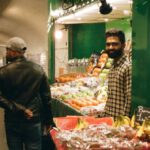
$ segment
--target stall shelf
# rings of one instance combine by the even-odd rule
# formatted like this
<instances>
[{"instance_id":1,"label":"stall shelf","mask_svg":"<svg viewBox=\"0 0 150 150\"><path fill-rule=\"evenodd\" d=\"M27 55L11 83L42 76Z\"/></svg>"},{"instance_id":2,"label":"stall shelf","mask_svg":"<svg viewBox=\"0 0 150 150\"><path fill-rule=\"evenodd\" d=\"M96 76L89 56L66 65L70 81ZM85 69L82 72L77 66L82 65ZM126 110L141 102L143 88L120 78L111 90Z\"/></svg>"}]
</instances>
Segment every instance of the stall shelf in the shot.
<instances>
[{"instance_id":1,"label":"stall shelf","mask_svg":"<svg viewBox=\"0 0 150 150\"><path fill-rule=\"evenodd\" d=\"M79 116L83 115L83 114L76 110L71 107L62 101L54 99L52 99L51 104L52 111L53 115L53 117L63 117L69 115L78 115L76 116L80 115Z\"/></svg>"}]
</instances>

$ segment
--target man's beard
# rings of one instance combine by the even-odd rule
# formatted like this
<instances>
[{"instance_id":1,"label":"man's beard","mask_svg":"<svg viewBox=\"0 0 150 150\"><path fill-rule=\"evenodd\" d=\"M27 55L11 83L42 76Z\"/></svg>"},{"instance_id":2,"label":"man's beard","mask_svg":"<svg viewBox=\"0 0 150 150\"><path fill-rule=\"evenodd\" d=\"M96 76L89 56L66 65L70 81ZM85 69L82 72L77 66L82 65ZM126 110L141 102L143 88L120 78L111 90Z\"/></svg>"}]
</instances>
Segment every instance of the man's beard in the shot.
<instances>
[{"instance_id":1,"label":"man's beard","mask_svg":"<svg viewBox=\"0 0 150 150\"><path fill-rule=\"evenodd\" d=\"M111 50L113 51L109 50L108 49L107 53L110 58L115 58L113 59L121 57L123 53L122 49L118 49L120 50Z\"/></svg>"}]
</instances>

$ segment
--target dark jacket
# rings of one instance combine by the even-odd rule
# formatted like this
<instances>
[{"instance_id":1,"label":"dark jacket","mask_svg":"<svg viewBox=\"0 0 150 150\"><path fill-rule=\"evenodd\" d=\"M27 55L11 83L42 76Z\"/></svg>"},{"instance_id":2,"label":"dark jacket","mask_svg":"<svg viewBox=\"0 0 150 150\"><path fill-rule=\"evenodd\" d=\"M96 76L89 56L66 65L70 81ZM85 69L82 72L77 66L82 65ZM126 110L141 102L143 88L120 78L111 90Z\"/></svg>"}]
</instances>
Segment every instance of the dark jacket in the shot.
<instances>
[{"instance_id":1,"label":"dark jacket","mask_svg":"<svg viewBox=\"0 0 150 150\"><path fill-rule=\"evenodd\" d=\"M54 121L52 121L52 117L50 105L51 96L50 95L50 89L47 78L41 66L38 65L30 61L28 61L23 57L22 57L7 65L1 68L0 69L0 106L4 108L5 108L5 121L10 122L17 122L21 121L30 122L39 122L41 121L46 124L50 124ZM33 113L33 115L32 119L28 120L22 113L25 109L26 108L30 109Z\"/></svg>"}]
</instances>

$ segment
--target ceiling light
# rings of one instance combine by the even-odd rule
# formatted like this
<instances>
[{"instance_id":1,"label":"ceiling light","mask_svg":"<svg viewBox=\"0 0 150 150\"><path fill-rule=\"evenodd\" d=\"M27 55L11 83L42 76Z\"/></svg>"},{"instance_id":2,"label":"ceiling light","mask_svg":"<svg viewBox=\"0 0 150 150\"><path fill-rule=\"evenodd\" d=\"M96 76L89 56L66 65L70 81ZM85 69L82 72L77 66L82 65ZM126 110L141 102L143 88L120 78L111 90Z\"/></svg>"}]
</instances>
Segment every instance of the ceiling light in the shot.
<instances>
[{"instance_id":1,"label":"ceiling light","mask_svg":"<svg viewBox=\"0 0 150 150\"><path fill-rule=\"evenodd\" d=\"M131 4L134 2L132 0L128 0L128 3Z\"/></svg>"},{"instance_id":2,"label":"ceiling light","mask_svg":"<svg viewBox=\"0 0 150 150\"><path fill-rule=\"evenodd\" d=\"M128 10L123 10L123 12L125 15L129 15L130 13L130 11Z\"/></svg>"},{"instance_id":3,"label":"ceiling light","mask_svg":"<svg viewBox=\"0 0 150 150\"><path fill-rule=\"evenodd\" d=\"M99 7L99 12L104 15L111 13L112 9L112 6L111 8L110 4L107 3L106 0L100 0L101 4L100 9Z\"/></svg>"},{"instance_id":4,"label":"ceiling light","mask_svg":"<svg viewBox=\"0 0 150 150\"><path fill-rule=\"evenodd\" d=\"M113 10L117 10L117 7L115 6L113 6Z\"/></svg>"},{"instance_id":5,"label":"ceiling light","mask_svg":"<svg viewBox=\"0 0 150 150\"><path fill-rule=\"evenodd\" d=\"M63 31L58 30L56 31L55 32L55 38L57 39L61 39L63 35L62 32Z\"/></svg>"},{"instance_id":6,"label":"ceiling light","mask_svg":"<svg viewBox=\"0 0 150 150\"><path fill-rule=\"evenodd\" d=\"M81 18L77 18L77 20L81 20Z\"/></svg>"},{"instance_id":7,"label":"ceiling light","mask_svg":"<svg viewBox=\"0 0 150 150\"><path fill-rule=\"evenodd\" d=\"M110 20L107 18L105 18L104 21L107 22Z\"/></svg>"}]
</instances>

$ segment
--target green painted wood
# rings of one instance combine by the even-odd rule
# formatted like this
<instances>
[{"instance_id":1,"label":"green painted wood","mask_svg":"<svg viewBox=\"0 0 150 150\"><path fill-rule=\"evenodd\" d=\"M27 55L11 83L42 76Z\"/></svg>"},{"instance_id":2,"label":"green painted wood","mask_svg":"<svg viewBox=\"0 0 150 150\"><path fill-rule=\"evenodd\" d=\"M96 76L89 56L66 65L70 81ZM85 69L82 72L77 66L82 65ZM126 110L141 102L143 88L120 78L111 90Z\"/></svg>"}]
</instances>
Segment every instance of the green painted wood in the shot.
<instances>
[{"instance_id":1,"label":"green painted wood","mask_svg":"<svg viewBox=\"0 0 150 150\"><path fill-rule=\"evenodd\" d=\"M72 39L72 44L70 41L70 45L73 47L69 47L69 54L70 58L81 58L85 57L89 58L90 56L94 51L99 52L103 49L105 48L105 23L96 23L94 24L78 24L72 25L72 30L71 35L68 36Z\"/></svg>"},{"instance_id":2,"label":"green painted wood","mask_svg":"<svg viewBox=\"0 0 150 150\"><path fill-rule=\"evenodd\" d=\"M49 56L48 67L49 81L50 83L54 83L55 79L55 41L54 34L55 26L54 23L50 29L49 33L48 34L48 48ZM49 10L49 14L51 10L54 10L60 7L62 3L62 1L60 0L48 0Z\"/></svg>"},{"instance_id":3,"label":"green painted wood","mask_svg":"<svg viewBox=\"0 0 150 150\"><path fill-rule=\"evenodd\" d=\"M72 46L73 41L72 36L73 38L72 33L72 25L67 26L69 27L68 30L68 59L74 58L73 57L73 53L72 55L73 47L72 48L73 44Z\"/></svg>"},{"instance_id":4,"label":"green painted wood","mask_svg":"<svg viewBox=\"0 0 150 150\"><path fill-rule=\"evenodd\" d=\"M49 77L49 81L50 83L54 83L55 79L55 44L54 33L54 29L55 29L54 25L53 25L50 30L48 36L48 40L49 54L49 61L48 62L49 66L48 64Z\"/></svg>"},{"instance_id":5,"label":"green painted wood","mask_svg":"<svg viewBox=\"0 0 150 150\"><path fill-rule=\"evenodd\" d=\"M52 10L58 9L62 4L62 0L48 0L48 3L52 5L51 9L52 7Z\"/></svg>"},{"instance_id":6,"label":"green painted wood","mask_svg":"<svg viewBox=\"0 0 150 150\"><path fill-rule=\"evenodd\" d=\"M132 31L131 22L131 18L122 18L124 19L120 19L112 21L106 23L106 30L108 30L112 28L120 29L120 30L124 31L124 32L126 36L126 40L131 39L132 34L131 36Z\"/></svg>"},{"instance_id":7,"label":"green painted wood","mask_svg":"<svg viewBox=\"0 0 150 150\"><path fill-rule=\"evenodd\" d=\"M150 5L143 5L141 4L148 0L144 0L140 1L138 0L134 0L133 7L133 20L132 22L133 26L133 30L132 34L133 40L132 68L132 110L134 110L138 105L142 105L146 107L150 107L150 68L149 70L150 66Z\"/></svg>"}]
</instances>

